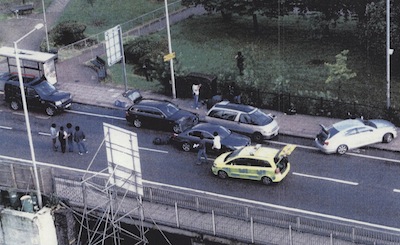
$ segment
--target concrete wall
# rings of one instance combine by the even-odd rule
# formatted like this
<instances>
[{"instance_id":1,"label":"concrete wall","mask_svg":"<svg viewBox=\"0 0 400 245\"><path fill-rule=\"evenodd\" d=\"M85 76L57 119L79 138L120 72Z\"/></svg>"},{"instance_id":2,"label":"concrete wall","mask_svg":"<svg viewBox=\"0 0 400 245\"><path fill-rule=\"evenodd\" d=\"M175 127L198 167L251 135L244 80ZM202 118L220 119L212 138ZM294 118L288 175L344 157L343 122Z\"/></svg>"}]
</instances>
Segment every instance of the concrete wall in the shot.
<instances>
[{"instance_id":1,"label":"concrete wall","mask_svg":"<svg viewBox=\"0 0 400 245\"><path fill-rule=\"evenodd\" d=\"M4 245L57 245L58 243L53 219L51 209L47 208L43 208L36 213L31 213L19 211L11 209L2 209L0 213L0 229L1 227L0 244Z\"/></svg>"}]
</instances>

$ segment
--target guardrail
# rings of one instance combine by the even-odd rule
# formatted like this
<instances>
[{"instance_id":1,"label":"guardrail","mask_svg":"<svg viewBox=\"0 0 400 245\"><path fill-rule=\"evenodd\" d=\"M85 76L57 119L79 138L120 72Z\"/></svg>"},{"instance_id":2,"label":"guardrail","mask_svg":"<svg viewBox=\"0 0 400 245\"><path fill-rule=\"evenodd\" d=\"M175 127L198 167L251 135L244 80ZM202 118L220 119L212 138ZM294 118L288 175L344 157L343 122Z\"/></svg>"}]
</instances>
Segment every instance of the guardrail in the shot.
<instances>
[{"instance_id":1,"label":"guardrail","mask_svg":"<svg viewBox=\"0 0 400 245\"><path fill-rule=\"evenodd\" d=\"M156 216L153 212L145 213L144 218L138 211L131 214L136 218L142 218L146 221L151 223L155 222L177 228L215 236L223 237L248 243L265 244L288 244L292 245L303 244L386 244L390 245L400 244L400 229L355 221L332 216L328 217L314 213L301 211L270 204L261 203L200 191L146 181L144 181L144 206L150 207L161 206L164 211L162 216ZM83 175L96 176L91 180L101 185L105 185L107 175L37 162L41 189L44 195L55 196L66 201L73 206L83 208L86 204L90 207L95 207L102 201L107 202L107 194L95 188L91 188L82 184L81 179ZM29 193L35 191L33 186L32 169L30 161L22 161L12 158L0 157L0 189L7 190L11 189ZM133 195L125 196L126 200L121 210L131 210L133 202L138 198ZM115 198L113 202L122 202L122 199Z\"/></svg>"},{"instance_id":2,"label":"guardrail","mask_svg":"<svg viewBox=\"0 0 400 245\"><path fill-rule=\"evenodd\" d=\"M95 49L99 48L99 52L95 52L93 56L105 54L105 46L104 39L105 41L104 32L101 32L94 35L92 35L86 38L60 48L58 51L58 55L60 60L66 59L72 57L79 55L86 51ZM140 29L148 26L152 24L156 20L166 15L165 14L165 9L166 8L162 7L142 15L136 18L120 24L123 34L122 32L123 38L130 32L134 29L140 27L138 31L140 35ZM185 8L181 4L181 0L168 4L168 6L170 13L174 12L180 9ZM160 29L162 29L161 26L165 26L160 24Z\"/></svg>"}]
</instances>

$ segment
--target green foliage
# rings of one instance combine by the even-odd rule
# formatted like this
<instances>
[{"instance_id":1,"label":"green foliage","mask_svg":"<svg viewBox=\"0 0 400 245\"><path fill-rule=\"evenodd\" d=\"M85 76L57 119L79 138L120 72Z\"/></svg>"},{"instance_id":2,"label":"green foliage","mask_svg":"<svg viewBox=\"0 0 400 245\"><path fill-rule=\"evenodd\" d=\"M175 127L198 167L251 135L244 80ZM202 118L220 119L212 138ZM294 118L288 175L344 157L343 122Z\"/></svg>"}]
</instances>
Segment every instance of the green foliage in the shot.
<instances>
[{"instance_id":1,"label":"green foliage","mask_svg":"<svg viewBox=\"0 0 400 245\"><path fill-rule=\"evenodd\" d=\"M347 56L349 52L349 50L343 50L343 51L335 56L336 60L336 63L331 64L329 63L325 63L325 66L327 66L329 70L329 74L328 77L325 82L328 83L336 83L338 88L338 99L341 100L340 91L341 93L341 86L343 81L345 82L350 80L355 77L356 77L357 74L347 67Z\"/></svg>"},{"instance_id":2,"label":"green foliage","mask_svg":"<svg viewBox=\"0 0 400 245\"><path fill-rule=\"evenodd\" d=\"M86 28L86 26L75 21L67 21L59 24L49 32L49 39L52 40L54 46L62 46L70 44L83 39L85 38L84 32Z\"/></svg>"}]
</instances>

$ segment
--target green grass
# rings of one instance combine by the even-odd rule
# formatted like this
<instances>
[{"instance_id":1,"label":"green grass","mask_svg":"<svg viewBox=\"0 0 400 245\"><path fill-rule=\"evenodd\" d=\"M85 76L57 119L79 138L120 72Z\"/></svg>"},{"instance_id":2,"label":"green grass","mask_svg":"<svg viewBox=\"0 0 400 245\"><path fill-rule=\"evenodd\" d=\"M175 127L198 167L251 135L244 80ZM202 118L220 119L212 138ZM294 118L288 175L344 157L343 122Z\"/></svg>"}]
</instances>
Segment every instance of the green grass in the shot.
<instances>
[{"instance_id":1,"label":"green grass","mask_svg":"<svg viewBox=\"0 0 400 245\"><path fill-rule=\"evenodd\" d=\"M164 2L155 0L112 0L114 1L106 0L95 0L93 6L89 4L87 0L71 0L60 19L59 22L70 20L75 20L86 25L88 29L84 32L88 35L92 35L106 30L119 24L120 24L144 14L152 11L163 6Z\"/></svg>"},{"instance_id":2,"label":"green grass","mask_svg":"<svg viewBox=\"0 0 400 245\"><path fill-rule=\"evenodd\" d=\"M325 84L329 72L323 62L335 63L335 56L345 49L349 49L348 67L357 73L357 77L349 82L344 82L342 86L342 98L346 101L354 101L365 104L375 104L375 106L384 106L386 99L385 65L368 62L369 57L358 47L354 34L355 23L339 23L337 28L331 30L331 35L329 39L316 40L311 37L309 28L313 24L301 19L296 21L296 17L284 17L279 21L263 18L259 18L261 34L257 35L253 31L251 19L243 18L235 18L233 23L223 23L218 15L209 15L189 19L172 27L172 47L177 54L177 58L188 70L216 74L220 76L225 73L238 74L234 57L237 51L242 51L246 58L246 71L252 74L245 74L244 79L238 78L244 84L257 84L259 88L267 92L289 92L296 95L330 98L334 99L337 95L337 84ZM398 91L399 85L393 84L393 91Z\"/></svg>"}]
</instances>

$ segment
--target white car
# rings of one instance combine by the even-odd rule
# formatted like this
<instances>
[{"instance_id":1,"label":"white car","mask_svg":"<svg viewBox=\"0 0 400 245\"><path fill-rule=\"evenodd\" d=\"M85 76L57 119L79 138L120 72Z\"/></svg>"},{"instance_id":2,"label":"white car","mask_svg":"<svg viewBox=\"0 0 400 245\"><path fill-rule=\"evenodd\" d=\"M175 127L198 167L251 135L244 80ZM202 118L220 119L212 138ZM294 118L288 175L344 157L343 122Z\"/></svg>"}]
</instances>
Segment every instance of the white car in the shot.
<instances>
[{"instance_id":1,"label":"white car","mask_svg":"<svg viewBox=\"0 0 400 245\"><path fill-rule=\"evenodd\" d=\"M382 119L365 120L359 119L349 119L333 124L332 126L328 127L321 125L321 132L316 136L315 141L316 146L323 152L328 154L331 153L345 154L349 150L372 144L381 142L388 143L397 137L396 127L390 122Z\"/></svg>"}]
</instances>

